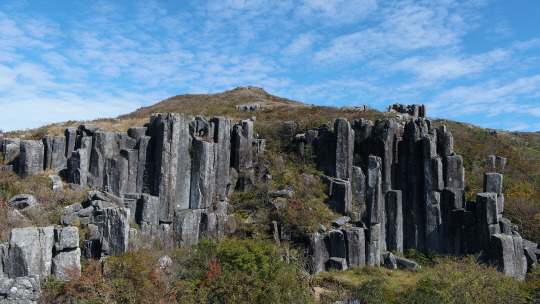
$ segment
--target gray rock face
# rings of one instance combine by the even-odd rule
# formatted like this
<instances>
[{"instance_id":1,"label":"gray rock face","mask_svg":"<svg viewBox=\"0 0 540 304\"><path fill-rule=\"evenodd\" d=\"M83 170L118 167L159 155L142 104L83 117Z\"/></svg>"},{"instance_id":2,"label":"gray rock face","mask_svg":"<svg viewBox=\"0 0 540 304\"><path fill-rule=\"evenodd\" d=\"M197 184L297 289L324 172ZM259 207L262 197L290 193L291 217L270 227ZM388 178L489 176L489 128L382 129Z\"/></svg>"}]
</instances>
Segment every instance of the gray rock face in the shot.
<instances>
[{"instance_id":1,"label":"gray rock face","mask_svg":"<svg viewBox=\"0 0 540 304\"><path fill-rule=\"evenodd\" d=\"M437 157L432 158L424 160L424 189L427 191L441 191L444 189L443 172L443 166L441 158Z\"/></svg>"},{"instance_id":2,"label":"gray rock face","mask_svg":"<svg viewBox=\"0 0 540 304\"><path fill-rule=\"evenodd\" d=\"M113 207L101 209L102 214L94 214L92 217L92 223L99 228L102 255L118 255L128 251L129 229L129 224L130 214L129 209Z\"/></svg>"},{"instance_id":3,"label":"gray rock face","mask_svg":"<svg viewBox=\"0 0 540 304\"><path fill-rule=\"evenodd\" d=\"M137 184L137 176L139 159L138 158L138 151L133 149L124 149L120 151L120 155L127 160L127 166L128 164L127 172L126 193L131 193L136 192Z\"/></svg>"},{"instance_id":4,"label":"gray rock face","mask_svg":"<svg viewBox=\"0 0 540 304\"><path fill-rule=\"evenodd\" d=\"M19 210L24 213L28 212L29 208L36 206L41 205L32 195L26 194L20 194L13 197L9 200L9 204L10 206Z\"/></svg>"},{"instance_id":5,"label":"gray rock face","mask_svg":"<svg viewBox=\"0 0 540 304\"><path fill-rule=\"evenodd\" d=\"M68 281L80 277L81 271L81 263L80 265L81 251L78 247L72 250L66 251L61 251L56 253L53 259L52 264L52 272L58 280L63 281Z\"/></svg>"},{"instance_id":6,"label":"gray rock face","mask_svg":"<svg viewBox=\"0 0 540 304\"><path fill-rule=\"evenodd\" d=\"M212 206L212 201L215 191L215 163L214 144L200 139L193 139L193 159L194 157L191 179L190 208L193 209L204 209Z\"/></svg>"},{"instance_id":7,"label":"gray rock face","mask_svg":"<svg viewBox=\"0 0 540 304\"><path fill-rule=\"evenodd\" d=\"M71 156L68 160L67 168L68 182L70 183L77 184L84 188L87 186L88 174L88 155L86 149L79 149L72 152Z\"/></svg>"},{"instance_id":8,"label":"gray rock face","mask_svg":"<svg viewBox=\"0 0 540 304\"><path fill-rule=\"evenodd\" d=\"M65 155L68 159L71 156L73 151L75 151L76 137L76 132L77 132L76 128L72 127L67 127L64 134L66 139L66 148Z\"/></svg>"},{"instance_id":9,"label":"gray rock face","mask_svg":"<svg viewBox=\"0 0 540 304\"><path fill-rule=\"evenodd\" d=\"M366 178L365 175L360 167L353 167L352 178L352 182L351 184L352 188L353 200L357 202L358 203L364 203L365 199L365 195L366 189L365 182Z\"/></svg>"},{"instance_id":10,"label":"gray rock face","mask_svg":"<svg viewBox=\"0 0 540 304\"><path fill-rule=\"evenodd\" d=\"M369 223L372 224L382 223L383 213L382 193L381 184L381 161L379 157L374 156L370 156L369 159L367 180L366 203L367 207Z\"/></svg>"},{"instance_id":11,"label":"gray rock face","mask_svg":"<svg viewBox=\"0 0 540 304\"><path fill-rule=\"evenodd\" d=\"M53 139L54 139L53 135L47 134L42 140L44 148L44 159L43 168L44 170L51 169L52 167L52 155Z\"/></svg>"},{"instance_id":12,"label":"gray rock face","mask_svg":"<svg viewBox=\"0 0 540 304\"><path fill-rule=\"evenodd\" d=\"M20 151L20 139L4 138L2 142L2 152L4 156L4 164L9 164L19 155Z\"/></svg>"},{"instance_id":13,"label":"gray rock face","mask_svg":"<svg viewBox=\"0 0 540 304\"><path fill-rule=\"evenodd\" d=\"M138 147L138 160L137 171L136 188L136 192L141 193L149 193L153 189L154 173L154 147L153 142L151 137L147 136L144 136L139 139L137 147Z\"/></svg>"},{"instance_id":14,"label":"gray rock face","mask_svg":"<svg viewBox=\"0 0 540 304\"><path fill-rule=\"evenodd\" d=\"M220 200L225 200L227 197L227 185L229 178L229 168L231 160L231 130L232 126L231 119L222 117L213 117L210 121L214 126L214 132L213 137L215 144L214 150L216 155L215 170L215 191Z\"/></svg>"},{"instance_id":15,"label":"gray rock face","mask_svg":"<svg viewBox=\"0 0 540 304\"><path fill-rule=\"evenodd\" d=\"M382 255L381 259L384 263L384 265L386 268L393 269L397 269L398 267L397 261L394 255L390 252L384 252L386 253L382 253Z\"/></svg>"},{"instance_id":16,"label":"gray rock face","mask_svg":"<svg viewBox=\"0 0 540 304\"><path fill-rule=\"evenodd\" d=\"M105 190L110 192L122 198L128 189L129 173L128 161L124 158L120 156L107 157L105 165L104 184Z\"/></svg>"},{"instance_id":17,"label":"gray rock face","mask_svg":"<svg viewBox=\"0 0 540 304\"><path fill-rule=\"evenodd\" d=\"M175 240L176 246L190 246L197 243L199 240L199 225L201 221L201 215L203 211L200 209L194 209L190 210L183 210L175 212L174 222Z\"/></svg>"},{"instance_id":18,"label":"gray rock face","mask_svg":"<svg viewBox=\"0 0 540 304\"><path fill-rule=\"evenodd\" d=\"M254 139L253 136L253 122L243 120L233 126L231 141L231 162L232 166L238 173L238 181L236 187L239 191L244 191L250 188L253 183L254 174L253 169L253 155L252 148Z\"/></svg>"},{"instance_id":19,"label":"gray rock face","mask_svg":"<svg viewBox=\"0 0 540 304\"><path fill-rule=\"evenodd\" d=\"M127 132L128 136L138 141L139 140L144 136L146 135L147 127L137 127L133 126L129 128Z\"/></svg>"},{"instance_id":20,"label":"gray rock face","mask_svg":"<svg viewBox=\"0 0 540 304\"><path fill-rule=\"evenodd\" d=\"M332 226L336 227L340 227L343 226L351 221L351 218L347 216L342 216L332 221Z\"/></svg>"},{"instance_id":21,"label":"gray rock face","mask_svg":"<svg viewBox=\"0 0 540 304\"><path fill-rule=\"evenodd\" d=\"M487 166L491 169L495 169L499 172L505 171L504 170L506 165L507 159L503 157L493 155L489 155L487 158L486 163L487 161Z\"/></svg>"},{"instance_id":22,"label":"gray rock face","mask_svg":"<svg viewBox=\"0 0 540 304\"><path fill-rule=\"evenodd\" d=\"M386 238L387 250L391 251L394 250L398 252L403 252L403 225L402 202L402 192L399 190L391 190L386 193L386 214L387 218L386 223Z\"/></svg>"},{"instance_id":23,"label":"gray rock face","mask_svg":"<svg viewBox=\"0 0 540 304\"><path fill-rule=\"evenodd\" d=\"M497 197L495 193L478 193L476 199L477 208L476 211L477 219L479 223L490 224L494 224L498 223L498 218L497 201Z\"/></svg>"},{"instance_id":24,"label":"gray rock face","mask_svg":"<svg viewBox=\"0 0 540 304\"><path fill-rule=\"evenodd\" d=\"M484 173L484 178L483 191L486 192L490 192L495 193L498 195L502 194L502 188L503 178L502 174L496 173Z\"/></svg>"},{"instance_id":25,"label":"gray rock face","mask_svg":"<svg viewBox=\"0 0 540 304\"><path fill-rule=\"evenodd\" d=\"M143 234L145 235L156 236L159 224L159 217L156 211L159 210L159 198L157 197L146 194L142 194L138 199L137 204L135 216L135 220L140 227Z\"/></svg>"},{"instance_id":26,"label":"gray rock face","mask_svg":"<svg viewBox=\"0 0 540 304\"><path fill-rule=\"evenodd\" d=\"M54 228L55 243L54 247L55 251L60 251L68 249L74 249L79 247L79 232L77 227L69 226L70 227L58 228Z\"/></svg>"},{"instance_id":27,"label":"gray rock face","mask_svg":"<svg viewBox=\"0 0 540 304\"><path fill-rule=\"evenodd\" d=\"M444 175L445 183L445 187L453 189L464 189L465 184L464 179L465 181L463 163L461 156L457 155L452 156L448 156L445 158L446 160L445 177Z\"/></svg>"},{"instance_id":28,"label":"gray rock face","mask_svg":"<svg viewBox=\"0 0 540 304\"><path fill-rule=\"evenodd\" d=\"M31 275L36 275L43 279L51 272L53 248L54 244L54 228L50 225L49 227L35 228L33 227L13 229L10 236L8 257L4 256L4 272L11 278L21 277Z\"/></svg>"},{"instance_id":29,"label":"gray rock face","mask_svg":"<svg viewBox=\"0 0 540 304\"><path fill-rule=\"evenodd\" d=\"M176 114L157 114L156 118L151 124L150 134L156 138L154 154L155 160L154 188L151 193L160 198L160 221L165 222L172 223L174 216L174 212L189 208L191 171L191 161L189 154L190 140L188 118L183 115L174 113Z\"/></svg>"},{"instance_id":30,"label":"gray rock face","mask_svg":"<svg viewBox=\"0 0 540 304\"><path fill-rule=\"evenodd\" d=\"M66 140L65 136L55 136L52 143L51 167L51 168L57 170L61 169L66 166L66 161L67 159L65 155L66 145Z\"/></svg>"},{"instance_id":31,"label":"gray rock face","mask_svg":"<svg viewBox=\"0 0 540 304\"><path fill-rule=\"evenodd\" d=\"M41 141L24 140L20 142L19 170L19 174L22 178L39 173L43 171L44 157L44 147Z\"/></svg>"},{"instance_id":32,"label":"gray rock face","mask_svg":"<svg viewBox=\"0 0 540 304\"><path fill-rule=\"evenodd\" d=\"M36 303L40 296L41 292L38 276L31 275L29 276L19 277L15 279L5 278L0 278L0 303L16 303L20 304L29 303Z\"/></svg>"},{"instance_id":33,"label":"gray rock face","mask_svg":"<svg viewBox=\"0 0 540 304\"><path fill-rule=\"evenodd\" d=\"M425 224L425 243L426 249L438 252L442 252L443 238L442 219L441 214L440 193L435 191L430 191L426 193L425 201L426 203L426 208L425 213L426 217Z\"/></svg>"},{"instance_id":34,"label":"gray rock face","mask_svg":"<svg viewBox=\"0 0 540 304\"><path fill-rule=\"evenodd\" d=\"M330 178L330 186L329 184L330 196L331 202L330 203L331 207L342 213L344 213L352 211L352 192L351 185L350 181L347 181L335 178Z\"/></svg>"},{"instance_id":35,"label":"gray rock face","mask_svg":"<svg viewBox=\"0 0 540 304\"><path fill-rule=\"evenodd\" d=\"M377 224L372 224L369 228L367 235L366 246L366 265L370 266L379 267L381 263L380 256L381 258L381 243L380 239L381 235L381 223Z\"/></svg>"},{"instance_id":36,"label":"gray rock face","mask_svg":"<svg viewBox=\"0 0 540 304\"><path fill-rule=\"evenodd\" d=\"M345 180L349 180L352 178L353 162L354 140L354 130L352 130L348 121L344 118L337 118L334 124L335 144L335 172L334 177Z\"/></svg>"},{"instance_id":37,"label":"gray rock face","mask_svg":"<svg viewBox=\"0 0 540 304\"><path fill-rule=\"evenodd\" d=\"M395 156L396 154L396 134L398 126L395 120L391 119L384 119L380 120L376 120L372 130L371 141L368 147L371 154L380 157L381 161L381 177L383 194L394 187L396 182L395 180L396 176L395 168L396 162Z\"/></svg>"},{"instance_id":38,"label":"gray rock face","mask_svg":"<svg viewBox=\"0 0 540 304\"><path fill-rule=\"evenodd\" d=\"M491 238L491 251L492 260L497 266L498 270L511 277L521 280L525 280L526 268L526 259L524 255L521 239L519 236L515 236L500 234L494 234Z\"/></svg>"},{"instance_id":39,"label":"gray rock face","mask_svg":"<svg viewBox=\"0 0 540 304\"><path fill-rule=\"evenodd\" d=\"M421 268L419 264L415 262L399 256L394 256L395 259L399 268L404 268L413 271L415 271Z\"/></svg>"},{"instance_id":40,"label":"gray rock face","mask_svg":"<svg viewBox=\"0 0 540 304\"><path fill-rule=\"evenodd\" d=\"M90 156L89 172L91 176L89 179L89 187L104 187L104 181L106 161L107 158L119 153L118 147L116 143L116 132L109 132L97 131L93 134L91 146L90 144L91 152L87 154Z\"/></svg>"},{"instance_id":41,"label":"gray rock face","mask_svg":"<svg viewBox=\"0 0 540 304\"><path fill-rule=\"evenodd\" d=\"M355 228L346 228L342 230L343 234L345 238L345 242L347 255L347 263L348 267L356 268L360 268L365 266L366 259L365 252L365 237L363 228L353 227Z\"/></svg>"},{"instance_id":42,"label":"gray rock face","mask_svg":"<svg viewBox=\"0 0 540 304\"><path fill-rule=\"evenodd\" d=\"M326 265L328 270L332 269L343 270L348 270L347 261L345 258L332 257L327 261Z\"/></svg>"},{"instance_id":43,"label":"gray rock face","mask_svg":"<svg viewBox=\"0 0 540 304\"><path fill-rule=\"evenodd\" d=\"M343 232L339 230L331 230L325 233L325 238L328 238L328 241L325 241L329 249L330 257L345 258L346 258L346 253L345 240Z\"/></svg>"}]
</instances>

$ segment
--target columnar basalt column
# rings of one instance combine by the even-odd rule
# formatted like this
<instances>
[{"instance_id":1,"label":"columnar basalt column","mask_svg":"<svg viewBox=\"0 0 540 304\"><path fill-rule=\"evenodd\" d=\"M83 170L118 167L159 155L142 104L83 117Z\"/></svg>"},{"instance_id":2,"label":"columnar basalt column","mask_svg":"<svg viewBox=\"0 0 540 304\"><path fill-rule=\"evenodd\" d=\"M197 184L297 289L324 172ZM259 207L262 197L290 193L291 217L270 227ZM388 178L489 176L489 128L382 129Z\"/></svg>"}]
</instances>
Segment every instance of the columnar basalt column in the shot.
<instances>
[{"instance_id":1,"label":"columnar basalt column","mask_svg":"<svg viewBox=\"0 0 540 304\"><path fill-rule=\"evenodd\" d=\"M380 266L380 251L386 249L385 239L384 224L385 212L383 204L381 173L381 158L371 155L370 154L368 163L366 201L369 227L368 236L366 244L366 264L370 266Z\"/></svg>"},{"instance_id":2,"label":"columnar basalt column","mask_svg":"<svg viewBox=\"0 0 540 304\"><path fill-rule=\"evenodd\" d=\"M165 222L172 223L174 212L189 208L191 172L190 144L189 127L188 120L183 114L170 113L168 114L158 114L150 125L154 127L148 132L155 137L155 149L154 153L155 163L155 168L153 188L152 194L160 197L160 221Z\"/></svg>"}]
</instances>

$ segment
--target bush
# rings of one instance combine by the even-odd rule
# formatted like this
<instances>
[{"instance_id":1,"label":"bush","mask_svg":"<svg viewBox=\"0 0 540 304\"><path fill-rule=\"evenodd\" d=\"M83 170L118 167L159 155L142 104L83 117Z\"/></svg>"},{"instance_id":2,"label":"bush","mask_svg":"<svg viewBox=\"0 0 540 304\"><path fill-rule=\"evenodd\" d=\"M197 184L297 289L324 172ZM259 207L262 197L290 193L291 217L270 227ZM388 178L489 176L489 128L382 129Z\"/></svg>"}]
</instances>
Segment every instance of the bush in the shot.
<instances>
[{"instance_id":1,"label":"bush","mask_svg":"<svg viewBox=\"0 0 540 304\"><path fill-rule=\"evenodd\" d=\"M522 283L499 272L494 268L479 264L473 256L469 256L460 260L457 258L452 258L438 259L437 263L427 277L419 281L416 289L405 295L403 302L408 303L473 303L477 304L484 303L524 303L526 299L526 292Z\"/></svg>"}]
</instances>

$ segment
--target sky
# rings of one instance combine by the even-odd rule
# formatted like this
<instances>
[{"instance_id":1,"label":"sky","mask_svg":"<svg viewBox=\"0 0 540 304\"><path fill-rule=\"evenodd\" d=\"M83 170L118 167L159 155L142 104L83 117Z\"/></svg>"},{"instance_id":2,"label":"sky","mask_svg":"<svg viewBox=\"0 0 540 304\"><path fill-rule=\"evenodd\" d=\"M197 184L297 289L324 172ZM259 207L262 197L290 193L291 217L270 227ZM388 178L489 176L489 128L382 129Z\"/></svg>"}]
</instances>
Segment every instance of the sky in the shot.
<instances>
[{"instance_id":1,"label":"sky","mask_svg":"<svg viewBox=\"0 0 540 304\"><path fill-rule=\"evenodd\" d=\"M151 1L1 0L0 5L0 128L4 131L31 128L62 121L115 117L179 94L215 93L247 85L262 87L271 94L315 105L337 106L367 104L382 111L392 103L426 104L428 117L457 120L488 128L525 131L540 131L540 0L417 1L337 0L215 0Z\"/></svg>"}]
</instances>

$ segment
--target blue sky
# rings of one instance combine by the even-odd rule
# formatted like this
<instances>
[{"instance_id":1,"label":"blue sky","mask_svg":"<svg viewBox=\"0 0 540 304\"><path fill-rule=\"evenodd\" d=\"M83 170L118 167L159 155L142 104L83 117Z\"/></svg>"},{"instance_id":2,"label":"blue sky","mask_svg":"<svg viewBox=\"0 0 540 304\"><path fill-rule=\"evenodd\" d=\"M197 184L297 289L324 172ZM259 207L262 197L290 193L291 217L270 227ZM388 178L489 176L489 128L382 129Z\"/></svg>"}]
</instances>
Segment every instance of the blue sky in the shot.
<instances>
[{"instance_id":1,"label":"blue sky","mask_svg":"<svg viewBox=\"0 0 540 304\"><path fill-rule=\"evenodd\" d=\"M48 123L116 116L153 104L174 95L189 93L213 93L248 85L263 87L271 94L312 104L336 106L366 104L380 110L395 102L408 104L426 103L429 117L452 119L491 128L531 131L540 129L540 0L463 1L290 0L128 1L37 1L0 1L0 128L5 131L38 127Z\"/></svg>"}]
</instances>

